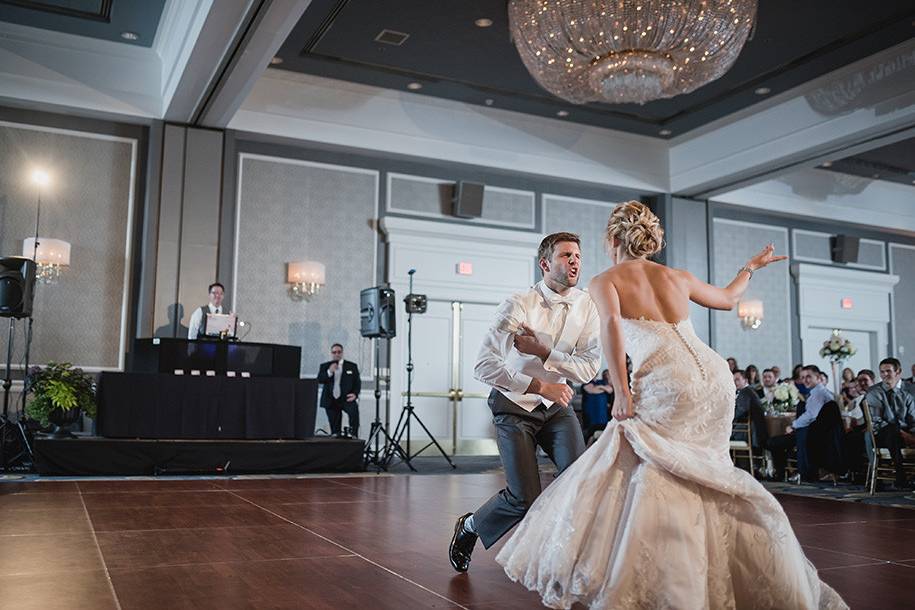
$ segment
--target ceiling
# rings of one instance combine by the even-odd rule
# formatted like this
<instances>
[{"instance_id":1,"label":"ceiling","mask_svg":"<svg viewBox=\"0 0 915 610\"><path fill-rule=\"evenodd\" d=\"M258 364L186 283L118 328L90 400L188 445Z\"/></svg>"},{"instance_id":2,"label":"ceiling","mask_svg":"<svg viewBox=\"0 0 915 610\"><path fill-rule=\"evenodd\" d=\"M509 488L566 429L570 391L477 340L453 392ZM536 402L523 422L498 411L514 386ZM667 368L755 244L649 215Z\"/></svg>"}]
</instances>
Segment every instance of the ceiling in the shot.
<instances>
[{"instance_id":1,"label":"ceiling","mask_svg":"<svg viewBox=\"0 0 915 610\"><path fill-rule=\"evenodd\" d=\"M873 179L888 181L911 186L915 185L915 139L907 139L846 158L829 162L822 167L831 171Z\"/></svg>"},{"instance_id":2,"label":"ceiling","mask_svg":"<svg viewBox=\"0 0 915 610\"><path fill-rule=\"evenodd\" d=\"M0 21L86 37L150 48L153 43L166 0L0 0Z\"/></svg>"},{"instance_id":3,"label":"ceiling","mask_svg":"<svg viewBox=\"0 0 915 610\"><path fill-rule=\"evenodd\" d=\"M525 69L508 35L506 0L313 0L277 55L283 62L273 67L404 91L409 83L419 83L421 94L548 117L564 116L566 120L639 134L667 137L680 135L915 36L915 3L910 0L883 0L865 3L859 0L766 0L760 2L757 29L732 68L724 77L691 93L642 105L590 104L578 107L556 98L539 87ZM410 34L400 47L375 41L375 37L384 29ZM480 28L474 22L482 17L492 20L491 27Z\"/></svg>"}]
</instances>

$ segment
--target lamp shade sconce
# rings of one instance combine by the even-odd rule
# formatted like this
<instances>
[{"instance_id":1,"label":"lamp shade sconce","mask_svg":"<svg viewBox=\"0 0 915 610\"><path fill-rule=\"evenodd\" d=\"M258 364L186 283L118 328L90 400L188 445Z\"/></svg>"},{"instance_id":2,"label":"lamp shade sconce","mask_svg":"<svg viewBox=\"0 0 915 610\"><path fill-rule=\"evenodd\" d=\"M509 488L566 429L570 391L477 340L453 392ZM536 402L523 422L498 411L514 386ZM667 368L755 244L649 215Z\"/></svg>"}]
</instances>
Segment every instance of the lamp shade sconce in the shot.
<instances>
[{"instance_id":1,"label":"lamp shade sconce","mask_svg":"<svg viewBox=\"0 0 915 610\"><path fill-rule=\"evenodd\" d=\"M325 283L326 270L324 264L316 261L297 261L288 263L287 276L287 283L291 285L290 290L290 296L296 300L309 300L318 293Z\"/></svg>"},{"instance_id":2,"label":"lamp shade sconce","mask_svg":"<svg viewBox=\"0 0 915 610\"><path fill-rule=\"evenodd\" d=\"M35 237L29 237L24 240L23 247L23 256L30 259L34 256L37 267L36 279L41 283L54 284L59 280L62 268L70 266L71 243L63 240L45 237L39 237L37 251L35 247Z\"/></svg>"},{"instance_id":3,"label":"lamp shade sconce","mask_svg":"<svg viewBox=\"0 0 915 610\"><path fill-rule=\"evenodd\" d=\"M752 299L751 300L741 301L738 303L737 312L739 318L744 329L749 330L755 330L761 327L764 317L764 306L762 300Z\"/></svg>"}]
</instances>

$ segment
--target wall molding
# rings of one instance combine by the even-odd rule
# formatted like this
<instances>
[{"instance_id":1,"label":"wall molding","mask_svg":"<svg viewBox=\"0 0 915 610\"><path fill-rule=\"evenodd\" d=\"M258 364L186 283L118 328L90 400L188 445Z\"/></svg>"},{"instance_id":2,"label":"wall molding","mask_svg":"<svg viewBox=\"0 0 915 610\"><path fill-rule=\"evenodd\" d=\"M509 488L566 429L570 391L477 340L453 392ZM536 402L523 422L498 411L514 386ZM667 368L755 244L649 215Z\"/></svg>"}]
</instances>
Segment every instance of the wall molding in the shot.
<instances>
[{"instance_id":1,"label":"wall molding","mask_svg":"<svg viewBox=\"0 0 915 610\"><path fill-rule=\"evenodd\" d=\"M420 217L454 220L458 217L444 214L398 208L394 206L391 195L392 189L392 181L398 178L411 181L443 185L456 185L457 181L448 179L426 176L393 172L386 172L385 212ZM509 227L532 230L536 229L536 195L534 191L530 191L487 184L484 184L484 203L486 192L517 194L529 196L531 201L531 221L527 223L517 223L509 221L502 221L483 218L458 219L461 223L478 224Z\"/></svg>"},{"instance_id":2,"label":"wall molding","mask_svg":"<svg viewBox=\"0 0 915 610\"><path fill-rule=\"evenodd\" d=\"M118 349L118 363L116 367L97 366L74 363L74 365L88 372L124 371L128 338L128 316L130 305L131 284L130 280L133 262L132 250L135 221L134 217L138 168L138 139L116 135L104 134L39 125L12 122L0 120L0 127L6 127L91 139L124 143L130 145L131 152L124 253L124 271L122 281L122 287ZM46 364L36 362L32 364Z\"/></svg>"}]
</instances>

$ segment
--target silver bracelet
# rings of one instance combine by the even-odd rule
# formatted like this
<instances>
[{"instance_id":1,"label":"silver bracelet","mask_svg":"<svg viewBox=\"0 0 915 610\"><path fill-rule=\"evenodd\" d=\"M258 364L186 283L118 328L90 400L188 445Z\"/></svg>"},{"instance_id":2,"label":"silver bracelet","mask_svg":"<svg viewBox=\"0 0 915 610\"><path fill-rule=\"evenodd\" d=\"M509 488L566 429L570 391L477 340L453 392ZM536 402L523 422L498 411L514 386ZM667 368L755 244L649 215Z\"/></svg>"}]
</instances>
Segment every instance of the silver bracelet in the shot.
<instances>
[{"instance_id":1,"label":"silver bracelet","mask_svg":"<svg viewBox=\"0 0 915 610\"><path fill-rule=\"evenodd\" d=\"M744 265L737 273L744 272L744 271L748 273L750 277L749 279L752 279L753 273L754 273L752 269L750 269L748 265Z\"/></svg>"}]
</instances>

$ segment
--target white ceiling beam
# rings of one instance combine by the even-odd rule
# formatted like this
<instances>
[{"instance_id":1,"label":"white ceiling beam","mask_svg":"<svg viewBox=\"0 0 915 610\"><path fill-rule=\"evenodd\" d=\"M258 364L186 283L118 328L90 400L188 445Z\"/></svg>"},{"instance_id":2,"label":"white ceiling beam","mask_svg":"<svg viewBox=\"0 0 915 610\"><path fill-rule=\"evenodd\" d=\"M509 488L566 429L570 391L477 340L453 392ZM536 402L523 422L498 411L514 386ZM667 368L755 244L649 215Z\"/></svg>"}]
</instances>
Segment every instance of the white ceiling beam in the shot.
<instances>
[{"instance_id":1,"label":"white ceiling beam","mask_svg":"<svg viewBox=\"0 0 915 610\"><path fill-rule=\"evenodd\" d=\"M764 103L753 106L672 141L670 152L671 189L674 194L695 197L707 197L721 191L752 184L814 159L838 158L850 155L849 147L873 141L871 148L905 137L904 131L915 124L915 38L805 84Z\"/></svg>"},{"instance_id":2,"label":"white ceiling beam","mask_svg":"<svg viewBox=\"0 0 915 610\"><path fill-rule=\"evenodd\" d=\"M195 123L206 127L223 128L227 126L242 103L248 96L263 73L309 5L312 0L270 0L255 4L256 12L251 18L250 25L232 52L223 72L217 76L217 81L213 83L195 113Z\"/></svg>"}]
</instances>

